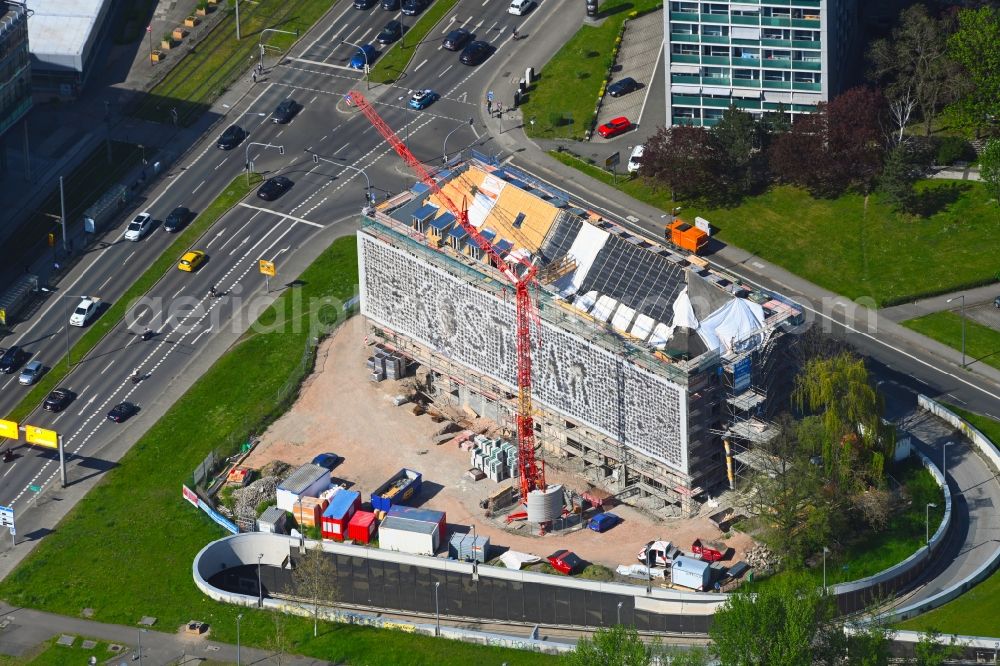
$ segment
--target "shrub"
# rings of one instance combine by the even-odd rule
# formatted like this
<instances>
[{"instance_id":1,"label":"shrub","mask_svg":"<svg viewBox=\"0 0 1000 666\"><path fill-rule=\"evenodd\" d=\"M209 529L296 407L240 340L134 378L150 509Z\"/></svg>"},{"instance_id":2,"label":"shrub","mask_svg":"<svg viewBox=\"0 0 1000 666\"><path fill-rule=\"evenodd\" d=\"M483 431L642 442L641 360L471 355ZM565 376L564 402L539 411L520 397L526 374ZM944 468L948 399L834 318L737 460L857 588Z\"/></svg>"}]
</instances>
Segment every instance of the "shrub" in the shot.
<instances>
[{"instance_id":1,"label":"shrub","mask_svg":"<svg viewBox=\"0 0 1000 666\"><path fill-rule=\"evenodd\" d=\"M938 165L951 165L958 161L972 161L976 159L976 153L974 148L967 140L962 137L952 136L946 136L939 139L937 147L937 151L935 163Z\"/></svg>"}]
</instances>

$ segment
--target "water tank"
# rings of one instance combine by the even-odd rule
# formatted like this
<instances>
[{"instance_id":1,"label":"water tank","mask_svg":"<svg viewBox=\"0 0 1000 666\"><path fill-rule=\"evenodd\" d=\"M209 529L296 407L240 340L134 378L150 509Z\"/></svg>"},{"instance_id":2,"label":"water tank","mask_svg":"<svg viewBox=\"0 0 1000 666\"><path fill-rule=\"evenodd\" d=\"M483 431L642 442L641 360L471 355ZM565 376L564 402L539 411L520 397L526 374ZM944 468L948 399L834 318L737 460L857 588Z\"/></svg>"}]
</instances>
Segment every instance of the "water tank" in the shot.
<instances>
[{"instance_id":1,"label":"water tank","mask_svg":"<svg viewBox=\"0 0 1000 666\"><path fill-rule=\"evenodd\" d=\"M561 484L555 484L547 487L544 491L536 490L530 492L528 496L527 509L527 522L532 523L541 523L550 522L560 517L562 513L563 503L563 488Z\"/></svg>"}]
</instances>

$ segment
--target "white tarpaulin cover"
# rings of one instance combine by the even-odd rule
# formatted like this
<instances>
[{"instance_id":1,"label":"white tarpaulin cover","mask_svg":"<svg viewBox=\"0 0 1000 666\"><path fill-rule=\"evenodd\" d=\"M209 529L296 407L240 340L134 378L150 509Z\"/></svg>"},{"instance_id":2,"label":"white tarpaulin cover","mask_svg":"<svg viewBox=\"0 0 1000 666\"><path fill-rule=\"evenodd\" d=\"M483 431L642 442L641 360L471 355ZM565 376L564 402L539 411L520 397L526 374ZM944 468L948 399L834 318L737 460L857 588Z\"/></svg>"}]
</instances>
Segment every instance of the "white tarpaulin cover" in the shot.
<instances>
[{"instance_id":1,"label":"white tarpaulin cover","mask_svg":"<svg viewBox=\"0 0 1000 666\"><path fill-rule=\"evenodd\" d=\"M498 558L503 563L506 568L517 570L521 569L523 565L535 563L541 561L540 557L531 554L523 553L511 550L508 550Z\"/></svg>"},{"instance_id":2,"label":"white tarpaulin cover","mask_svg":"<svg viewBox=\"0 0 1000 666\"><path fill-rule=\"evenodd\" d=\"M632 565L619 565L616 569L616 573L622 576L645 579L647 576L647 567L642 564L634 564ZM653 567L649 569L649 577L660 579L664 579L666 575L666 570L662 568Z\"/></svg>"},{"instance_id":3,"label":"white tarpaulin cover","mask_svg":"<svg viewBox=\"0 0 1000 666\"><path fill-rule=\"evenodd\" d=\"M699 324L690 300L686 286L680 293L672 306L674 314L672 327L682 326L694 330L698 329Z\"/></svg>"},{"instance_id":4,"label":"white tarpaulin cover","mask_svg":"<svg viewBox=\"0 0 1000 666\"><path fill-rule=\"evenodd\" d=\"M596 319L605 322L609 321L613 312L619 301L607 295L602 295L597 302L590 314Z\"/></svg>"},{"instance_id":5,"label":"white tarpaulin cover","mask_svg":"<svg viewBox=\"0 0 1000 666\"><path fill-rule=\"evenodd\" d=\"M656 322L650 316L643 314L639 314L629 333L638 339L646 340L649 336Z\"/></svg>"},{"instance_id":6,"label":"white tarpaulin cover","mask_svg":"<svg viewBox=\"0 0 1000 666\"><path fill-rule=\"evenodd\" d=\"M697 331L702 340L709 349L725 353L733 350L733 344L740 343L741 351L754 347L760 341L759 336L751 337L754 332L761 329L764 319L764 311L760 305L742 298L735 298L703 320Z\"/></svg>"},{"instance_id":7,"label":"white tarpaulin cover","mask_svg":"<svg viewBox=\"0 0 1000 666\"><path fill-rule=\"evenodd\" d=\"M576 263L574 271L560 278L554 285L562 296L567 296L576 292L582 284L600 251L611 234L591 224L583 224L566 255Z\"/></svg>"},{"instance_id":8,"label":"white tarpaulin cover","mask_svg":"<svg viewBox=\"0 0 1000 666\"><path fill-rule=\"evenodd\" d=\"M481 227L497 202L493 199L479 191L473 198L471 204L468 209L468 218L470 223L477 229Z\"/></svg>"},{"instance_id":9,"label":"white tarpaulin cover","mask_svg":"<svg viewBox=\"0 0 1000 666\"><path fill-rule=\"evenodd\" d=\"M651 345L658 349L664 349L673 332L673 328L661 322L656 325L648 341L650 345Z\"/></svg>"},{"instance_id":10,"label":"white tarpaulin cover","mask_svg":"<svg viewBox=\"0 0 1000 666\"><path fill-rule=\"evenodd\" d=\"M617 330L626 333L635 315L635 310L623 304L621 304L616 312L611 325Z\"/></svg>"},{"instance_id":11,"label":"white tarpaulin cover","mask_svg":"<svg viewBox=\"0 0 1000 666\"><path fill-rule=\"evenodd\" d=\"M584 312L589 313L594 306L599 296L596 291L591 291L579 297L574 302L574 306Z\"/></svg>"}]
</instances>

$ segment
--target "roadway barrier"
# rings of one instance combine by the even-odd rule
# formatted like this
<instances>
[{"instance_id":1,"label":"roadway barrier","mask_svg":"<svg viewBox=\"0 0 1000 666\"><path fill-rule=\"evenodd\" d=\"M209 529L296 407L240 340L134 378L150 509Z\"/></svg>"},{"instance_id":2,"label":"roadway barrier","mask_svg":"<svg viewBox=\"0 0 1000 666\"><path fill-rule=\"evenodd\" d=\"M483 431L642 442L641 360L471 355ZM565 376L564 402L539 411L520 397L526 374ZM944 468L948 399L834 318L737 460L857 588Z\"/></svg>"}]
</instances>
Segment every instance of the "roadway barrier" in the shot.
<instances>
[{"instance_id":1,"label":"roadway barrier","mask_svg":"<svg viewBox=\"0 0 1000 666\"><path fill-rule=\"evenodd\" d=\"M922 394L918 396L918 406L950 424L963 433L973 444L979 453L988 463L994 473L1000 473L1000 457L995 444L973 426L941 404Z\"/></svg>"}]
</instances>

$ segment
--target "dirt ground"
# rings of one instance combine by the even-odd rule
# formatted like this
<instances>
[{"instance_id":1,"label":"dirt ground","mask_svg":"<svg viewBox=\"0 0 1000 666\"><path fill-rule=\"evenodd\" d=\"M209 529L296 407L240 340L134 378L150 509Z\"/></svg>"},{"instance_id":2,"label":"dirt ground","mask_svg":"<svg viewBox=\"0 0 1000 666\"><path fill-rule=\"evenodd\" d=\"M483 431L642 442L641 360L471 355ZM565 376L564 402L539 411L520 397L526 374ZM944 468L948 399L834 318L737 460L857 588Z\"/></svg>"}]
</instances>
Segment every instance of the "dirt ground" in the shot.
<instances>
[{"instance_id":1,"label":"dirt ground","mask_svg":"<svg viewBox=\"0 0 1000 666\"><path fill-rule=\"evenodd\" d=\"M610 567L637 562L636 555L649 539L668 539L683 550L688 550L695 538L721 539L721 532L705 518L659 521L632 507L619 506L612 509L624 522L603 534L580 528L538 537L525 526L511 530L486 517L478 502L499 487L488 478L475 482L464 475L470 467L469 454L453 444L436 446L430 437L442 427L428 416L413 416L411 404L395 407L391 399L404 391L398 381L370 382L365 361L372 351L363 344L364 330L362 319L355 316L322 345L318 356L316 373L308 379L295 406L269 428L245 464L256 469L276 458L296 466L310 461L317 453L334 452L346 458L333 474L368 499L371 491L404 466L423 473L423 492L414 504L446 512L449 525L464 533L475 522L477 534L490 536L492 544L544 557L562 548L570 549L583 559ZM557 469L558 460L547 460L546 481L581 490L587 485L581 477ZM729 564L740 560L754 542L746 535L739 532L724 541L736 551Z\"/></svg>"}]
</instances>

